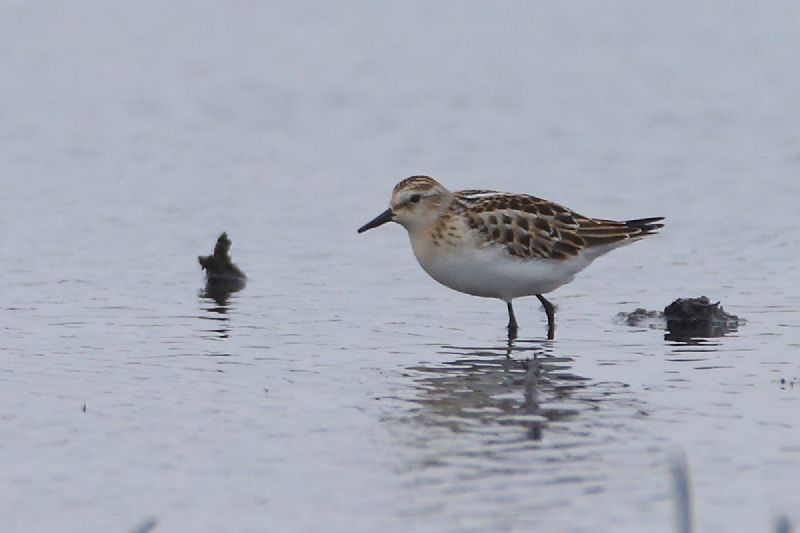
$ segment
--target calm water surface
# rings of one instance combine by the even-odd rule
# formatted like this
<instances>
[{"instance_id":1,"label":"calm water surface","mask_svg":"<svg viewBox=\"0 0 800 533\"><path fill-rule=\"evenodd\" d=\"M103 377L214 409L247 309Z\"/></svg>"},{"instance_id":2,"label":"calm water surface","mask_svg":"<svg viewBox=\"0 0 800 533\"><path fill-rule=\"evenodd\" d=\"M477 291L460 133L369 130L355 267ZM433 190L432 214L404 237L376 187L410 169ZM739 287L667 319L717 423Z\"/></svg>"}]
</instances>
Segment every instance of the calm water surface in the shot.
<instances>
[{"instance_id":1,"label":"calm water surface","mask_svg":"<svg viewBox=\"0 0 800 533\"><path fill-rule=\"evenodd\" d=\"M637 2L570 2L548 6L447 2L332 4L189 3L9 2L0 5L0 226L3 230L0 313L0 529L7 531L130 531L153 518L156 531L418 531L669 532L674 527L669 462L682 449L691 467L698 531L709 532L764 531L779 512L800 521L800 290L797 203L800 198L800 75L797 67L800 9L792 2L643 5ZM549 197L590 215L623 218L664 215L669 223L661 236L612 253L550 298L558 305L556 341L543 341L545 318L535 299L517 303L521 338L507 344L503 303L467 297L437 285L417 267L403 230L393 225L357 237L354 229L385 208L393 183L417 172L433 174L453 188L495 188ZM614 314L703 293L748 321L736 334L686 343L665 340L663 331L615 324ZM250 275L247 289L217 301L205 295L196 255L209 253L223 229L233 238L233 259Z\"/></svg>"}]
</instances>

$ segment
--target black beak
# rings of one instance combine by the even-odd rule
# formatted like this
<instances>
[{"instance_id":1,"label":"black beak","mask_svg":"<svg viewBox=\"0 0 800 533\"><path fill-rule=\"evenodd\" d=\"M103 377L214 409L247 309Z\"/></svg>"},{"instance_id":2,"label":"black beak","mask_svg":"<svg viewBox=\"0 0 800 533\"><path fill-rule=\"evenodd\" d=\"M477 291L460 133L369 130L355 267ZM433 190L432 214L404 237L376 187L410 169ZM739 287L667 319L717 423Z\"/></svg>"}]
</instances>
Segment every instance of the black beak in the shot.
<instances>
[{"instance_id":1,"label":"black beak","mask_svg":"<svg viewBox=\"0 0 800 533\"><path fill-rule=\"evenodd\" d=\"M372 220L361 227L357 230L359 234L371 229L378 227L393 220L394 214L391 208L385 211L376 217Z\"/></svg>"}]
</instances>

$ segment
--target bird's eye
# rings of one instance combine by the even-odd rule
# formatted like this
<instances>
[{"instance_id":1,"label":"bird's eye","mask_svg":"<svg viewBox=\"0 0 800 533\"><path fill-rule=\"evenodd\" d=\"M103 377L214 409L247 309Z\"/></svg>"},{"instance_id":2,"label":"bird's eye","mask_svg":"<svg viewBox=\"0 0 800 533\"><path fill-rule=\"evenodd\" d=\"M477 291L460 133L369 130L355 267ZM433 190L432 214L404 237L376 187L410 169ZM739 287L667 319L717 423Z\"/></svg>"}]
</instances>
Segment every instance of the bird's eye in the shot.
<instances>
[{"instance_id":1,"label":"bird's eye","mask_svg":"<svg viewBox=\"0 0 800 533\"><path fill-rule=\"evenodd\" d=\"M413 203L417 203L420 201L421 197L419 194L413 194L409 199L410 202Z\"/></svg>"}]
</instances>

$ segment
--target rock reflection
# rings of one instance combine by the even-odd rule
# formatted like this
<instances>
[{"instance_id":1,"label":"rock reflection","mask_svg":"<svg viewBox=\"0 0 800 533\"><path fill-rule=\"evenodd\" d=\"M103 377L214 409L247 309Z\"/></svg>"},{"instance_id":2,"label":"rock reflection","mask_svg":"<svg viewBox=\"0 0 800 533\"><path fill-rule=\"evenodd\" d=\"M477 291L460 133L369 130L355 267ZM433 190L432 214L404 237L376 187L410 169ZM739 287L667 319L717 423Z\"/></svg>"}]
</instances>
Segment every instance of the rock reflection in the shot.
<instances>
[{"instance_id":1,"label":"rock reflection","mask_svg":"<svg viewBox=\"0 0 800 533\"><path fill-rule=\"evenodd\" d=\"M701 325L698 327L668 327L663 340L680 344L695 345L718 345L721 343L708 342L706 339L723 337L737 332L736 328L706 325Z\"/></svg>"},{"instance_id":2,"label":"rock reflection","mask_svg":"<svg viewBox=\"0 0 800 533\"><path fill-rule=\"evenodd\" d=\"M219 338L229 338L229 318L228 313L231 307L229 302L232 294L239 290L226 287L219 287L210 284L199 294L201 301L204 305L205 314L199 318L213 321L215 325L212 329L204 330Z\"/></svg>"}]
</instances>

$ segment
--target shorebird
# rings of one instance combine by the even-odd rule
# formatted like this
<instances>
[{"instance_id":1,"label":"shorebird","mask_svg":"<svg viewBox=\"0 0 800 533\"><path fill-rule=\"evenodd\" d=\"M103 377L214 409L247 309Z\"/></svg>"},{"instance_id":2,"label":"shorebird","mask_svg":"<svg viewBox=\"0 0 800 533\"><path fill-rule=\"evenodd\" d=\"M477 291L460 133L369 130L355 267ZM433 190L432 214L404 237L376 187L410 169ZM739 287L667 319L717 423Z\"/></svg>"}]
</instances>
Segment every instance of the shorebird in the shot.
<instances>
[{"instance_id":1,"label":"shorebird","mask_svg":"<svg viewBox=\"0 0 800 533\"><path fill-rule=\"evenodd\" d=\"M413 176L399 182L394 188L389 208L359 229L359 234L389 222L399 223L408 231L413 251L421 267L436 281L459 292L482 297L496 298L506 302L509 317L508 330L510 337L516 337L518 326L512 303L515 298L535 295L544 307L548 322L547 339L553 339L555 330L554 305L543 296L567 283L597 258L616 248L655 234L662 225L663 216L620 221L586 217L556 203L525 194L515 194L486 190L451 191L429 176Z\"/></svg>"}]
</instances>

